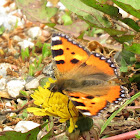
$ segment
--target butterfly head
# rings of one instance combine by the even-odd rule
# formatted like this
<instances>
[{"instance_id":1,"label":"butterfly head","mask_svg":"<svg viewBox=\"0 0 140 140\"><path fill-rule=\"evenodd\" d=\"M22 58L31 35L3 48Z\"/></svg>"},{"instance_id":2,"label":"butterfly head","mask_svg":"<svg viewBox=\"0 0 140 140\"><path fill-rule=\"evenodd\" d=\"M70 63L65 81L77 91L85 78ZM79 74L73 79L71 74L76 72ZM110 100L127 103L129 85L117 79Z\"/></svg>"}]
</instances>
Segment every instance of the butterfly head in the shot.
<instances>
[{"instance_id":1,"label":"butterfly head","mask_svg":"<svg viewBox=\"0 0 140 140\"><path fill-rule=\"evenodd\" d=\"M54 83L51 83L49 88L48 89L52 92L59 92L64 93L62 92L65 88L65 85L64 80L58 80Z\"/></svg>"}]
</instances>

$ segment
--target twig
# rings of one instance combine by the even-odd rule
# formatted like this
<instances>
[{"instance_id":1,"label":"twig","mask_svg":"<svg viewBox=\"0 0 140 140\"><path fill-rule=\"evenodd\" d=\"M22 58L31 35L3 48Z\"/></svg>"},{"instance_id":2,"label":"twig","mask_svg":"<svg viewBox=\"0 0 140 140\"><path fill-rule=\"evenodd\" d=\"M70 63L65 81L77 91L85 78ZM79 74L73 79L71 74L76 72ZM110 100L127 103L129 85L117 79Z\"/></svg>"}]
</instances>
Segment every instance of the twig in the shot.
<instances>
[{"instance_id":1,"label":"twig","mask_svg":"<svg viewBox=\"0 0 140 140\"><path fill-rule=\"evenodd\" d=\"M140 109L140 106L128 106L124 109Z\"/></svg>"},{"instance_id":2,"label":"twig","mask_svg":"<svg viewBox=\"0 0 140 140\"><path fill-rule=\"evenodd\" d=\"M0 112L0 115L5 115L9 113L17 113L17 114L24 109L30 104L32 104L34 100L32 100L30 101L20 108L16 110L4 111Z\"/></svg>"},{"instance_id":3,"label":"twig","mask_svg":"<svg viewBox=\"0 0 140 140\"><path fill-rule=\"evenodd\" d=\"M132 31L136 33L136 31L134 30L125 23L124 22L125 25L124 25L118 21L112 18L113 22L114 22L123 28L127 30ZM126 24L128 26L125 26Z\"/></svg>"}]
</instances>

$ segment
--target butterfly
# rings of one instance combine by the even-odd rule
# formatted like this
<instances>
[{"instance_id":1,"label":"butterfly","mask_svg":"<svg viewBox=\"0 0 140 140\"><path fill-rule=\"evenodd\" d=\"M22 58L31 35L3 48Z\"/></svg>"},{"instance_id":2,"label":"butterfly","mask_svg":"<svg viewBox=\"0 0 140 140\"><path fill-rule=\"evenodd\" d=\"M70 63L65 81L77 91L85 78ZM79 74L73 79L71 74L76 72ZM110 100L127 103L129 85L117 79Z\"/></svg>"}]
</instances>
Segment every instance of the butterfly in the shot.
<instances>
[{"instance_id":1,"label":"butterfly","mask_svg":"<svg viewBox=\"0 0 140 140\"><path fill-rule=\"evenodd\" d=\"M89 51L87 48L82 46L74 40L72 39L68 36L64 34L58 33L54 33L52 36L52 40L51 45L52 55L54 62L54 68L56 76L56 80L57 79L55 83L51 84L51 87L52 91L58 91L62 93L67 95L76 107L82 114L90 116L94 116L99 114L102 110L106 109L109 103L115 103L117 104L125 98L126 98L126 94L127 92L126 88L117 84L114 80L118 77L119 73L119 71L115 62L113 62L110 58L106 58L106 57L98 53Z\"/></svg>"}]
</instances>

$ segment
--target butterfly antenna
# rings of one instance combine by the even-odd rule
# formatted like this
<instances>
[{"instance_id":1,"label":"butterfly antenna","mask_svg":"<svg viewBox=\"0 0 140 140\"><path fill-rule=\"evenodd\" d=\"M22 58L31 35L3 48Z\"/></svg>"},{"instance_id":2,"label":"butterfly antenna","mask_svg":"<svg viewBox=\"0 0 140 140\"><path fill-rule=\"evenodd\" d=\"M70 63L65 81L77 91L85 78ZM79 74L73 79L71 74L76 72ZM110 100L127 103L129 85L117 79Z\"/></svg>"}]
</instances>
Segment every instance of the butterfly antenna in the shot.
<instances>
[{"instance_id":1,"label":"butterfly antenna","mask_svg":"<svg viewBox=\"0 0 140 140\"><path fill-rule=\"evenodd\" d=\"M54 84L49 90L52 92L52 90L55 86Z\"/></svg>"}]
</instances>

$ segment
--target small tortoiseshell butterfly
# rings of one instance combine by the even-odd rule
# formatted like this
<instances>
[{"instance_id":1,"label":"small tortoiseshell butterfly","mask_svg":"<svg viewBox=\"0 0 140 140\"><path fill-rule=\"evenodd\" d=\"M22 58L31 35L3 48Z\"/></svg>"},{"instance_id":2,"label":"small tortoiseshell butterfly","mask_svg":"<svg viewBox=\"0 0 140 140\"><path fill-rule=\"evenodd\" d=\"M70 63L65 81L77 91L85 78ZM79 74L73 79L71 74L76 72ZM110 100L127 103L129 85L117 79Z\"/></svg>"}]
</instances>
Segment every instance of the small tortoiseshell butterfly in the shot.
<instances>
[{"instance_id":1,"label":"small tortoiseshell butterfly","mask_svg":"<svg viewBox=\"0 0 140 140\"><path fill-rule=\"evenodd\" d=\"M58 33L58 34L54 33L52 37L52 42L51 47L52 51L52 55L54 59L56 70L56 77L57 81L53 84L51 86L52 91L58 91L69 96L72 101L76 107L82 114L92 116L96 115L100 112L105 108L106 108L108 103L117 103L127 96L125 95L127 91L125 87L117 85L114 80L118 75L118 70L115 63L109 58L107 58L100 54L99 53L91 52L86 48L80 45L75 41L70 38L66 35Z\"/></svg>"}]
</instances>

